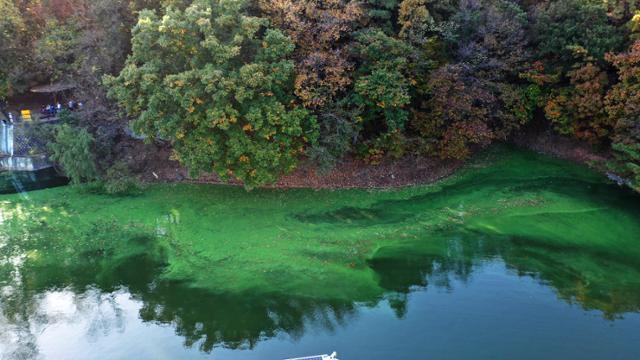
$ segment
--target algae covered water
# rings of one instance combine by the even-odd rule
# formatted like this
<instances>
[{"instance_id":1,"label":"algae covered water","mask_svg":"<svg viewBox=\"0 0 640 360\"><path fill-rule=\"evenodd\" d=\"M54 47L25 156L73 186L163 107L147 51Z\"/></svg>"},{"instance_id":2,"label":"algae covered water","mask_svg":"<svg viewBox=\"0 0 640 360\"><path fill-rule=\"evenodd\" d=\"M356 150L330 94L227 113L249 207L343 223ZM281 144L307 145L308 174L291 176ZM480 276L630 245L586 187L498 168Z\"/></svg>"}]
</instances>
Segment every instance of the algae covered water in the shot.
<instances>
[{"instance_id":1,"label":"algae covered water","mask_svg":"<svg viewBox=\"0 0 640 360\"><path fill-rule=\"evenodd\" d=\"M341 359L636 359L640 353L640 198L580 166L527 152L495 148L480 156L459 174L438 184L387 191L244 190L233 187L197 185L154 185L136 197L111 197L86 193L67 187L0 196L0 358L93 359L276 359L336 351Z\"/></svg>"}]
</instances>

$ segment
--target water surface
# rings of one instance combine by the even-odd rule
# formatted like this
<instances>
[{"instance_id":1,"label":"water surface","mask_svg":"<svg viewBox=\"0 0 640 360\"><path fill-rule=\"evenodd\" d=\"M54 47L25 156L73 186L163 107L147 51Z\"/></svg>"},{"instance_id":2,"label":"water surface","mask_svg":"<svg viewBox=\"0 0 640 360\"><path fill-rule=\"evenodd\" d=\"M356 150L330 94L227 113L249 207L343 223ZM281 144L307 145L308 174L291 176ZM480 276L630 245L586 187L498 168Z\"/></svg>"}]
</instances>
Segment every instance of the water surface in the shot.
<instances>
[{"instance_id":1,"label":"water surface","mask_svg":"<svg viewBox=\"0 0 640 360\"><path fill-rule=\"evenodd\" d=\"M177 359L181 358L272 359L337 351L341 359L427 358L432 359L635 359L640 351L640 198L580 166L512 149L497 148L478 157L466 170L436 185L385 191L242 190L234 187L190 185L156 185L137 197L112 197L83 193L67 187L0 196L0 354L3 358L90 359Z\"/></svg>"}]
</instances>

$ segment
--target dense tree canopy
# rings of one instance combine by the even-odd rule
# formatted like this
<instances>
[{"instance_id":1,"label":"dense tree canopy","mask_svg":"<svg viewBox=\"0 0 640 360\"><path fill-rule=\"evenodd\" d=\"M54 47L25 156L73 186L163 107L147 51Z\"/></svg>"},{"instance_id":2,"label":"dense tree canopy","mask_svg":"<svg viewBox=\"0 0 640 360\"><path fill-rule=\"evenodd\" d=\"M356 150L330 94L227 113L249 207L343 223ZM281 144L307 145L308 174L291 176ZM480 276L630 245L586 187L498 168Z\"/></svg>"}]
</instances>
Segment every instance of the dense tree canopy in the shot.
<instances>
[{"instance_id":1,"label":"dense tree canopy","mask_svg":"<svg viewBox=\"0 0 640 360\"><path fill-rule=\"evenodd\" d=\"M152 138L156 137L171 140L177 158L193 172L214 171L223 178L233 176L241 180L249 187L275 181L280 174L294 169L298 155L304 153L305 147L316 140L316 121L309 111L295 104L293 93L294 63L288 59L295 48L291 40L279 30L265 29L266 23L263 19L247 15L242 1L216 1L196 0L184 10L168 7L161 18L151 11L142 12L132 36L132 53L119 76L106 78L111 94L135 121L134 126L137 131Z\"/></svg>"},{"instance_id":2,"label":"dense tree canopy","mask_svg":"<svg viewBox=\"0 0 640 360\"><path fill-rule=\"evenodd\" d=\"M113 133L105 130L131 122L138 133L171 146L174 156L195 173L214 171L223 178L237 178L250 187L272 182L306 159L328 167L350 154L374 163L387 156L413 155L465 159L476 149L520 133L530 123L585 142L617 156L611 168L638 186L640 147L638 102L638 41L640 37L640 2L628 0L249 0L0 0L0 99L21 93L36 84L63 80L74 84L83 100L92 103L78 125L93 134L98 145Z\"/></svg>"}]
</instances>

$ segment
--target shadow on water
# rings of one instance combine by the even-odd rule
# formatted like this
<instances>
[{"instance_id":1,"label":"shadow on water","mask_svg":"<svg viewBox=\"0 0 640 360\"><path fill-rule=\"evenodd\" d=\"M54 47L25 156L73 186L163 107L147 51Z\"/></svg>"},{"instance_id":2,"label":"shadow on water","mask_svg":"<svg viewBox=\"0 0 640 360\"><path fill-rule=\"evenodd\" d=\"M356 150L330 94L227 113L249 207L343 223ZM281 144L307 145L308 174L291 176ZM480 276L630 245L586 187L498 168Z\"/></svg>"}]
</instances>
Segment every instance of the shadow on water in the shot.
<instances>
[{"instance_id":1,"label":"shadow on water","mask_svg":"<svg viewBox=\"0 0 640 360\"><path fill-rule=\"evenodd\" d=\"M565 196L587 196L591 202L605 206L616 206L636 212L640 212L640 196L627 188L617 188L613 185L600 182L593 182L563 177L550 177L522 179L517 183L512 179L499 178L473 179L462 179L453 183L443 185L435 191L413 196L399 200L386 200L378 201L366 207L357 207L349 206L322 212L315 212L311 211L292 215L296 220L307 223L354 226L401 223L410 220L425 211L441 209L456 203L462 208L466 204L473 205L471 201L463 200L473 194L478 192L478 197L502 194L509 198L526 199L526 195L531 194L536 190L542 189ZM630 198L638 201L630 201Z\"/></svg>"},{"instance_id":2,"label":"shadow on water","mask_svg":"<svg viewBox=\"0 0 640 360\"><path fill-rule=\"evenodd\" d=\"M441 209L456 204L461 208L470 207L477 203L498 198L537 201L535 194L541 191L565 197L583 198L593 203L608 207L617 207L640 215L640 195L625 187L620 187L604 181L601 176L586 168L562 161L551 159L534 153L520 152L514 159L496 160L503 156L504 148L498 148L477 157L465 171L452 179L446 180L427 191L403 199L385 200L377 201L366 207L349 206L318 212L312 210L292 215L295 220L307 223L354 226L401 223L412 219L425 211ZM542 167L535 164L544 163Z\"/></svg>"},{"instance_id":3,"label":"shadow on water","mask_svg":"<svg viewBox=\"0 0 640 360\"><path fill-rule=\"evenodd\" d=\"M53 167L35 171L4 171L0 172L0 194L4 194L23 193L23 192L48 188L67 185L69 181L68 179L59 175Z\"/></svg>"}]
</instances>

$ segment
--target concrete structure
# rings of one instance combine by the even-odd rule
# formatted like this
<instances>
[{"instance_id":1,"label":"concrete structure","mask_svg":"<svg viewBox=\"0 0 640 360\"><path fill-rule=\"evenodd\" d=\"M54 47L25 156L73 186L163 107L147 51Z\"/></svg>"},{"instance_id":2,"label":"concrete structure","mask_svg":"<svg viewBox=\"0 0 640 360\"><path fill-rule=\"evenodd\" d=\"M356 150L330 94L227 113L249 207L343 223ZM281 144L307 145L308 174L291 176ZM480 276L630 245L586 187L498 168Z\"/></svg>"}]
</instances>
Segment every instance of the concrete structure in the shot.
<instances>
[{"instance_id":1,"label":"concrete structure","mask_svg":"<svg viewBox=\"0 0 640 360\"><path fill-rule=\"evenodd\" d=\"M47 159L44 149L44 145L27 133L27 126L38 126L35 124L22 124L6 123L0 120L0 171L35 171L51 167L53 166Z\"/></svg>"}]
</instances>

